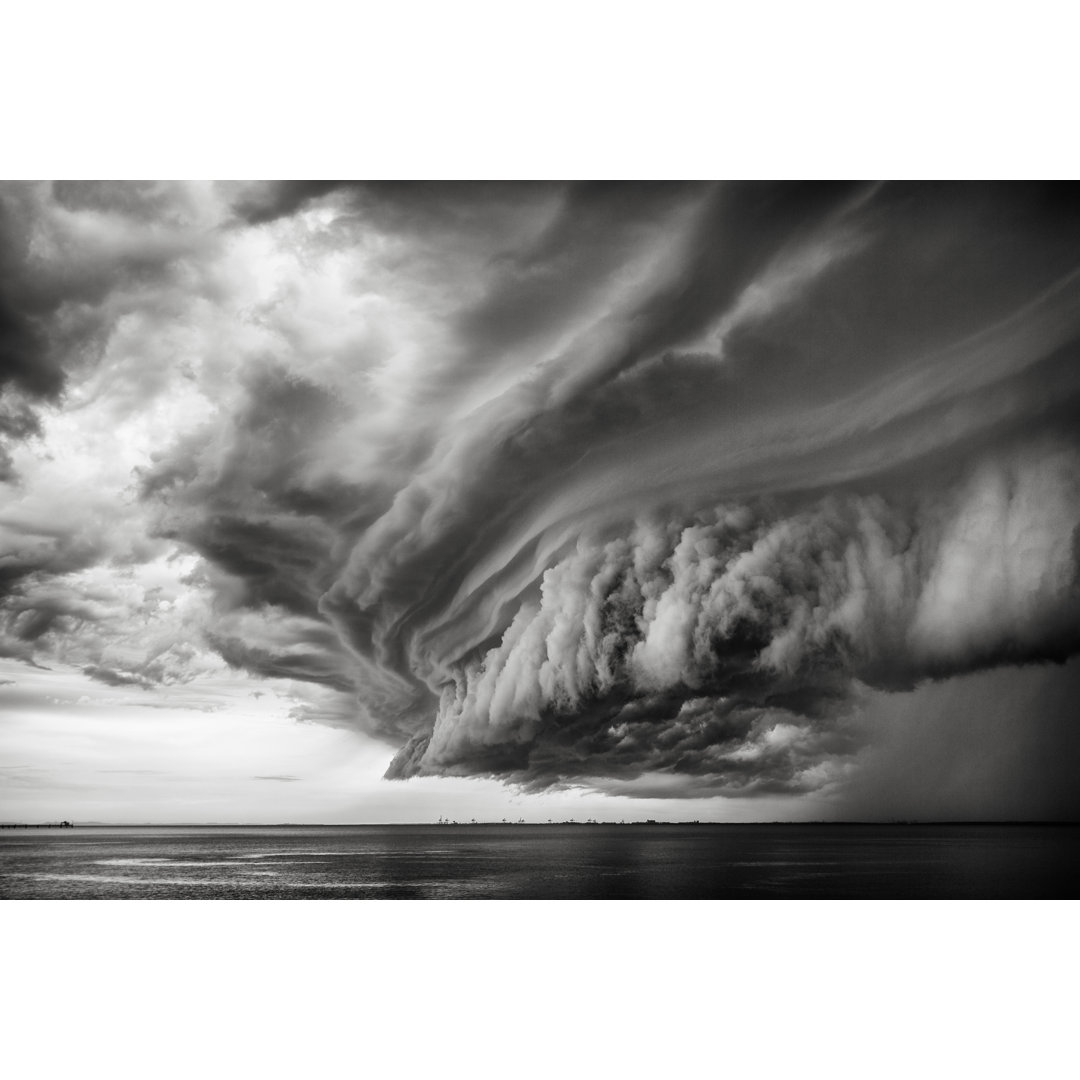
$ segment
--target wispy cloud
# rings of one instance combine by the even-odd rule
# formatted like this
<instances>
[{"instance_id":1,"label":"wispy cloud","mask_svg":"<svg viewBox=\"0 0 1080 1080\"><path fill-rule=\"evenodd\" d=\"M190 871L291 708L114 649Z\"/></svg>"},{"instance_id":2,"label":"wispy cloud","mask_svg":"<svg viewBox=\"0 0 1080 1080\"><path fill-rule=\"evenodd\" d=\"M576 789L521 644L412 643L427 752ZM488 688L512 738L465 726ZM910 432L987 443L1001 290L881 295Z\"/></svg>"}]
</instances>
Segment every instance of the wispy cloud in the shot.
<instances>
[{"instance_id":1,"label":"wispy cloud","mask_svg":"<svg viewBox=\"0 0 1080 1080\"><path fill-rule=\"evenodd\" d=\"M98 769L97 773L108 774L145 775L166 775L162 770L150 769Z\"/></svg>"}]
</instances>

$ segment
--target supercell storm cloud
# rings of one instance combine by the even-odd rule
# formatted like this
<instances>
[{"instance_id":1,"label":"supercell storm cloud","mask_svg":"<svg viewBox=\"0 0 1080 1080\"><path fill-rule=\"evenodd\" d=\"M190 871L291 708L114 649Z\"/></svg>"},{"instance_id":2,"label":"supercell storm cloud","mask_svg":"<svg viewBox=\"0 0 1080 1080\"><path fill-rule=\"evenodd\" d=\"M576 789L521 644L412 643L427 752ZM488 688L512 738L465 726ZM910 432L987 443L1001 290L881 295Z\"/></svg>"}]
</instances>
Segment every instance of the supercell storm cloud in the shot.
<instances>
[{"instance_id":1,"label":"supercell storm cloud","mask_svg":"<svg viewBox=\"0 0 1080 1080\"><path fill-rule=\"evenodd\" d=\"M858 718L866 700L992 670L1064 664L1080 649L1080 199L1068 185L916 184L35 184L3 186L0 225L0 654L38 665L71 664L105 685L184 686L220 665L297 687L298 715L359 728L393 748L388 776L491 775L533 790L568 783L627 793L746 795L826 790L850 775L869 736ZM61 475L50 439L74 462L105 461L82 485Z\"/></svg>"}]
</instances>

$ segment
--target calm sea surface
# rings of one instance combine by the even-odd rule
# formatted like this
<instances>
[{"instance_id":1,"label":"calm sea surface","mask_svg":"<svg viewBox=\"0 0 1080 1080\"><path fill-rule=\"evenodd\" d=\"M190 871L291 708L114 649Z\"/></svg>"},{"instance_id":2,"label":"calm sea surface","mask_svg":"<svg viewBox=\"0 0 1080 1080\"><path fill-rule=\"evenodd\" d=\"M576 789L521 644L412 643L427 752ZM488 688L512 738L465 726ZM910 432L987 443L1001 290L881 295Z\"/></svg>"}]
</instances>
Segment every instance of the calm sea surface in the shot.
<instances>
[{"instance_id":1,"label":"calm sea surface","mask_svg":"<svg viewBox=\"0 0 1080 1080\"><path fill-rule=\"evenodd\" d=\"M498 899L1075 898L1072 869L1080 849L1080 826L1007 825L580 825L192 827L96 828L0 831L0 897L7 899Z\"/></svg>"}]
</instances>

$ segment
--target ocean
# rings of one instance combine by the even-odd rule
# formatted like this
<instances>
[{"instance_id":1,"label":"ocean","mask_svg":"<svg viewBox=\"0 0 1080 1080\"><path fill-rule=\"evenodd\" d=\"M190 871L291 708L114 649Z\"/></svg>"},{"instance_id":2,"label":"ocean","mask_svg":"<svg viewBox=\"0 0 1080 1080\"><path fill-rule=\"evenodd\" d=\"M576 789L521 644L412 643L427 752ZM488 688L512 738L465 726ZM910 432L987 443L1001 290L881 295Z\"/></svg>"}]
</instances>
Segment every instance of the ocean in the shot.
<instances>
[{"instance_id":1,"label":"ocean","mask_svg":"<svg viewBox=\"0 0 1080 1080\"><path fill-rule=\"evenodd\" d=\"M1080 826L1031 824L552 824L464 825L78 827L74 829L0 830L0 899L90 899L1023 899L1076 898L1073 869L1080 847Z\"/></svg>"}]
</instances>

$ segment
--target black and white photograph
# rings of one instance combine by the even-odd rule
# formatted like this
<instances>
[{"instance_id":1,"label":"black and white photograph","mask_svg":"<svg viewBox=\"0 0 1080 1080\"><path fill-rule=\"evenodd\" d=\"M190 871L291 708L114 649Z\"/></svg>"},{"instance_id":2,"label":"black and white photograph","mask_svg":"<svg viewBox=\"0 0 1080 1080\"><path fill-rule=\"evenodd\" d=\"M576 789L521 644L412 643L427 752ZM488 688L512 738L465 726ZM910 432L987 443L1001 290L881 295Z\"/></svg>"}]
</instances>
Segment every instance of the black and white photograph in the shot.
<instances>
[{"instance_id":1,"label":"black and white photograph","mask_svg":"<svg viewBox=\"0 0 1080 1080\"><path fill-rule=\"evenodd\" d=\"M5 12L0 189L0 1073L23 1080L324 1080L328 1078L896 1080L1016 1080L1074 1073L1080 764L1080 161L1075 145L1075 21L1061 5L789 3L431 3L59 2Z\"/></svg>"},{"instance_id":2,"label":"black and white photograph","mask_svg":"<svg viewBox=\"0 0 1080 1080\"><path fill-rule=\"evenodd\" d=\"M1080 794L1080 189L1065 182L6 182L0 189L3 405L0 414L0 751L3 773L0 887L7 899L1046 899L1074 897Z\"/></svg>"}]
</instances>

